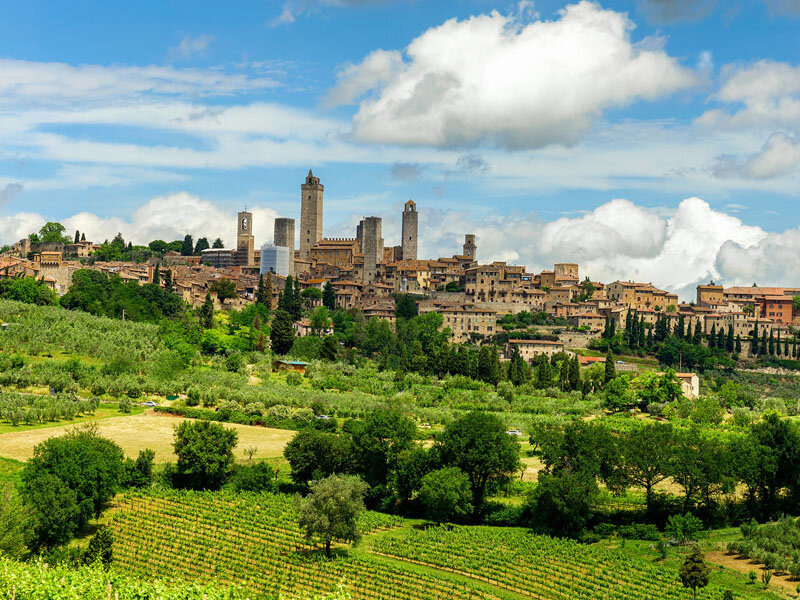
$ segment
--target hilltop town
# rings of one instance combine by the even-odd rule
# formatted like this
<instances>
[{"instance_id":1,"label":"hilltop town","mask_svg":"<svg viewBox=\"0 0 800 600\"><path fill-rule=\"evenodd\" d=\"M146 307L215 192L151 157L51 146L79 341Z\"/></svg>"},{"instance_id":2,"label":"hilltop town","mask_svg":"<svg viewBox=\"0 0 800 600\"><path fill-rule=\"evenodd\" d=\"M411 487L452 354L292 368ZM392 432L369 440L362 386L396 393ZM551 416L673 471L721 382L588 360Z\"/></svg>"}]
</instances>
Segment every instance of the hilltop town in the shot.
<instances>
[{"instance_id":1,"label":"hilltop town","mask_svg":"<svg viewBox=\"0 0 800 600\"><path fill-rule=\"evenodd\" d=\"M622 330L633 314L648 328L654 328L659 319L665 319L669 331L686 327L707 336L724 331L741 340L757 334L789 339L792 326L800 325L800 287L727 287L711 283L698 285L694 302L679 302L678 295L645 282L623 281L603 282L582 278L578 263L555 263L552 269L534 273L523 266L502 262L480 263L477 236L466 232L460 254L428 259L418 257L419 213L413 199L406 202L400 215L402 236L400 245L386 246L382 234L382 218L365 216L351 238L331 238L323 236L324 186L311 170L301 185L301 214L299 230L293 218L275 218L272 242L256 248L252 213L243 210L236 216L236 247L226 249L219 238L211 248L205 238L167 243L158 240L145 247L127 244L132 261L104 259L103 247L76 233L74 241L41 242L36 234L19 241L0 256L0 277L32 276L62 296L70 289L74 272L81 269L97 270L142 284L171 281L171 289L192 307L200 307L209 292L216 310L239 309L255 301L261 278L270 274L273 307L289 276L299 281L301 289L333 287L336 308L361 310L366 319L396 320L396 294L412 294L417 298L419 313L440 312L454 342L478 342L497 335L517 315L544 315L561 328L556 339L526 342L521 351L530 356L555 354L569 347L583 347L603 334L612 322L615 330ZM212 283L226 279L235 281L236 293L220 298ZM308 324L296 323L296 329L301 333ZM311 300L310 307L323 304L319 298Z\"/></svg>"}]
</instances>

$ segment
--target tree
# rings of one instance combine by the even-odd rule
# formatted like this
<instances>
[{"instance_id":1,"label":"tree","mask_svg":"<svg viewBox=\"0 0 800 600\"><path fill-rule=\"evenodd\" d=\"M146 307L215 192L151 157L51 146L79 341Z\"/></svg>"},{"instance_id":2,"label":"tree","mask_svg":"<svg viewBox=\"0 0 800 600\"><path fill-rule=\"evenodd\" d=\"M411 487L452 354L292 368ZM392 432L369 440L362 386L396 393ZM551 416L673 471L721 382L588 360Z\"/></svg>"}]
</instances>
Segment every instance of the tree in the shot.
<instances>
[{"instance_id":1,"label":"tree","mask_svg":"<svg viewBox=\"0 0 800 600\"><path fill-rule=\"evenodd\" d=\"M123 467L123 453L119 446L111 440L98 436L96 428L87 427L68 432L65 436L50 438L35 447L33 456L22 471L22 494L27 503L33 507L37 543L46 546L66 542L72 534L84 529L92 517L99 517L117 490ZM62 524L54 524L55 515L69 522ZM63 509L53 509L60 502L64 503ZM54 528L53 534L46 533L48 528Z\"/></svg>"},{"instance_id":2,"label":"tree","mask_svg":"<svg viewBox=\"0 0 800 600\"><path fill-rule=\"evenodd\" d=\"M311 493L304 499L298 499L297 504L298 523L308 540L320 539L324 545L326 556L330 558L332 541L339 540L356 544L362 536L358 526L358 517L364 509L363 498L368 486L357 477L349 476L332 475L311 485Z\"/></svg>"},{"instance_id":3,"label":"tree","mask_svg":"<svg viewBox=\"0 0 800 600\"><path fill-rule=\"evenodd\" d=\"M603 390L603 404L604 408L614 411L622 409L630 406L635 402L635 397L631 389L629 378L625 376L616 377L605 384Z\"/></svg>"},{"instance_id":4,"label":"tree","mask_svg":"<svg viewBox=\"0 0 800 600\"><path fill-rule=\"evenodd\" d=\"M537 486L529 494L526 505L532 517L531 525L537 531L562 536L576 537L584 531L593 506L599 498L599 489L593 476L584 470L575 472L565 472L557 475L544 472L539 473Z\"/></svg>"},{"instance_id":5,"label":"tree","mask_svg":"<svg viewBox=\"0 0 800 600\"><path fill-rule=\"evenodd\" d=\"M171 269L167 269L165 274L164 285L164 289L170 292L172 292L174 289L173 279Z\"/></svg>"},{"instance_id":6,"label":"tree","mask_svg":"<svg viewBox=\"0 0 800 600\"><path fill-rule=\"evenodd\" d=\"M264 293L263 291L264 303L269 311L272 309L273 283L272 273L271 271L267 273L264 284Z\"/></svg>"},{"instance_id":7,"label":"tree","mask_svg":"<svg viewBox=\"0 0 800 600\"><path fill-rule=\"evenodd\" d=\"M259 276L259 280L258 285L256 297L256 303L262 305L267 306L268 304L263 274Z\"/></svg>"},{"instance_id":8,"label":"tree","mask_svg":"<svg viewBox=\"0 0 800 600\"><path fill-rule=\"evenodd\" d=\"M156 263L156 264L154 268L152 280L153 285L160 285L160 263Z\"/></svg>"},{"instance_id":9,"label":"tree","mask_svg":"<svg viewBox=\"0 0 800 600\"><path fill-rule=\"evenodd\" d=\"M340 346L338 341L334 335L326 335L323 339L323 343L320 352L320 357L325 360L332 361L336 361L338 357Z\"/></svg>"},{"instance_id":10,"label":"tree","mask_svg":"<svg viewBox=\"0 0 800 600\"><path fill-rule=\"evenodd\" d=\"M437 437L434 446L443 465L457 467L469 478L472 497L473 510L477 514L482 510L486 488L489 481L507 476L517 471L519 464L519 445L517 440L506 434L506 428L501 420L496 415L484 412L471 412L449 423Z\"/></svg>"},{"instance_id":11,"label":"tree","mask_svg":"<svg viewBox=\"0 0 800 600\"><path fill-rule=\"evenodd\" d=\"M568 376L569 388L572 390L578 390L580 386L580 365L579 360L577 354L569 361L569 371Z\"/></svg>"},{"instance_id":12,"label":"tree","mask_svg":"<svg viewBox=\"0 0 800 600\"><path fill-rule=\"evenodd\" d=\"M459 521L470 515L473 509L471 502L471 492L469 478L456 467L451 467L433 471L422 477L419 492L420 501L425 509L426 517L439 523Z\"/></svg>"},{"instance_id":13,"label":"tree","mask_svg":"<svg viewBox=\"0 0 800 600\"><path fill-rule=\"evenodd\" d=\"M238 297L238 294L236 282L232 279L228 278L221 278L213 280L209 286L209 291L215 293L220 302L223 302L224 300Z\"/></svg>"},{"instance_id":14,"label":"tree","mask_svg":"<svg viewBox=\"0 0 800 600\"><path fill-rule=\"evenodd\" d=\"M175 476L178 487L213 490L219 489L230 476L234 462L233 450L238 441L238 432L214 422L201 420L196 422L184 421L175 427L173 448L177 458Z\"/></svg>"},{"instance_id":15,"label":"tree","mask_svg":"<svg viewBox=\"0 0 800 600\"><path fill-rule=\"evenodd\" d=\"M520 353L517 344L513 345L511 358L509 364L508 377L512 384L516 386L522 385L528 381L530 375L528 365Z\"/></svg>"},{"instance_id":16,"label":"tree","mask_svg":"<svg viewBox=\"0 0 800 600\"><path fill-rule=\"evenodd\" d=\"M24 506L20 498L15 492L15 487L9 480L0 484L0 554L17 559L21 558L26 553L25 541L28 536L29 514L29 509Z\"/></svg>"},{"instance_id":17,"label":"tree","mask_svg":"<svg viewBox=\"0 0 800 600\"><path fill-rule=\"evenodd\" d=\"M298 432L285 447L283 453L290 465L292 478L296 483L305 484L312 480L318 480L334 474L344 474L353 473L355 468L355 460L353 443L351 438L345 435L322 432L315 429L305 428Z\"/></svg>"},{"instance_id":18,"label":"tree","mask_svg":"<svg viewBox=\"0 0 800 600\"><path fill-rule=\"evenodd\" d=\"M57 222L48 222L43 226L41 227L38 237L40 243L70 243L70 238L64 235L65 227L61 224Z\"/></svg>"},{"instance_id":19,"label":"tree","mask_svg":"<svg viewBox=\"0 0 800 600\"><path fill-rule=\"evenodd\" d=\"M80 241L86 241L86 237L84 232L83 234L82 232Z\"/></svg>"},{"instance_id":20,"label":"tree","mask_svg":"<svg viewBox=\"0 0 800 600\"><path fill-rule=\"evenodd\" d=\"M108 527L103 527L91 538L83 557L85 564L92 564L99 561L104 567L109 567L113 560L113 537L112 530Z\"/></svg>"},{"instance_id":21,"label":"tree","mask_svg":"<svg viewBox=\"0 0 800 600\"><path fill-rule=\"evenodd\" d=\"M384 493L381 487L386 485L390 475L396 468L399 455L411 448L417 430L413 421L399 411L380 408L371 411L364 420L363 425L352 433L355 456L359 464L359 471L366 482L372 487L371 494L380 495Z\"/></svg>"},{"instance_id":22,"label":"tree","mask_svg":"<svg viewBox=\"0 0 800 600\"><path fill-rule=\"evenodd\" d=\"M301 297L304 301L307 308L314 306L316 302L322 299L322 291L318 287L314 286L310 286L301 292Z\"/></svg>"},{"instance_id":23,"label":"tree","mask_svg":"<svg viewBox=\"0 0 800 600\"><path fill-rule=\"evenodd\" d=\"M396 301L396 307L395 311L397 318L410 319L418 315L418 308L417 303L413 296L409 294L398 294L395 299Z\"/></svg>"},{"instance_id":24,"label":"tree","mask_svg":"<svg viewBox=\"0 0 800 600\"><path fill-rule=\"evenodd\" d=\"M335 310L336 306L336 300L335 291L330 281L326 281L323 287L323 294L322 299L323 305L330 311Z\"/></svg>"},{"instance_id":25,"label":"tree","mask_svg":"<svg viewBox=\"0 0 800 600\"><path fill-rule=\"evenodd\" d=\"M204 302L198 310L198 316L199 316L201 325L206 329L213 329L214 304L209 291L207 293Z\"/></svg>"},{"instance_id":26,"label":"tree","mask_svg":"<svg viewBox=\"0 0 800 600\"><path fill-rule=\"evenodd\" d=\"M217 249L223 249L224 247L224 242L219 237L214 240L214 241L212 245L212 248Z\"/></svg>"},{"instance_id":27,"label":"tree","mask_svg":"<svg viewBox=\"0 0 800 600\"><path fill-rule=\"evenodd\" d=\"M697 545L687 556L679 571L679 576L683 586L692 590L695 600L697 588L703 588L707 586L709 581L710 571L704 560L704 556Z\"/></svg>"},{"instance_id":28,"label":"tree","mask_svg":"<svg viewBox=\"0 0 800 600\"><path fill-rule=\"evenodd\" d=\"M647 510L652 509L653 491L654 486L667 478L669 473L669 461L673 451L674 439L672 426L668 424L653 424L651 425L639 425L631 429L621 442L622 462L625 473L629 482L645 489Z\"/></svg>"},{"instance_id":29,"label":"tree","mask_svg":"<svg viewBox=\"0 0 800 600\"><path fill-rule=\"evenodd\" d=\"M207 237L203 237L198 239L194 248L194 255L201 255L202 251L210 248L209 243Z\"/></svg>"},{"instance_id":30,"label":"tree","mask_svg":"<svg viewBox=\"0 0 800 600\"><path fill-rule=\"evenodd\" d=\"M187 234L184 239L182 243L180 252L182 256L192 256L194 252L194 248L193 239L191 235Z\"/></svg>"},{"instance_id":31,"label":"tree","mask_svg":"<svg viewBox=\"0 0 800 600\"><path fill-rule=\"evenodd\" d=\"M281 309L277 309L273 316L270 334L270 343L272 351L280 355L287 354L291 349L294 343L295 334L293 324L294 321L290 313Z\"/></svg>"},{"instance_id":32,"label":"tree","mask_svg":"<svg viewBox=\"0 0 800 600\"><path fill-rule=\"evenodd\" d=\"M140 450L136 460L126 459L123 466L123 473L119 484L123 487L130 487L143 488L148 487L152 484L153 478L153 466L155 455L154 451L150 449Z\"/></svg>"},{"instance_id":33,"label":"tree","mask_svg":"<svg viewBox=\"0 0 800 600\"><path fill-rule=\"evenodd\" d=\"M604 384L606 384L612 380L616 377L616 372L614 360L614 357L610 350L609 350L606 356L605 367Z\"/></svg>"},{"instance_id":34,"label":"tree","mask_svg":"<svg viewBox=\"0 0 800 600\"><path fill-rule=\"evenodd\" d=\"M77 229L75 232L73 244L78 244L80 241L80 233Z\"/></svg>"}]
</instances>

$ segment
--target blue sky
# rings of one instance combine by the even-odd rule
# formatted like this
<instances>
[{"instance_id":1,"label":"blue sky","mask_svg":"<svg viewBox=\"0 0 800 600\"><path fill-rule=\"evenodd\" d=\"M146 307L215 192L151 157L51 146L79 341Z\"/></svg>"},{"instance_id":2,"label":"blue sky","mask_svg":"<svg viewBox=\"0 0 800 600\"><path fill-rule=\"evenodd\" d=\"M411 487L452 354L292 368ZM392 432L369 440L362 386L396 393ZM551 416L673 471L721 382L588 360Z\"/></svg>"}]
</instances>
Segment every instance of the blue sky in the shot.
<instances>
[{"instance_id":1,"label":"blue sky","mask_svg":"<svg viewBox=\"0 0 800 600\"><path fill-rule=\"evenodd\" d=\"M0 243L13 241L52 218L101 240L119 231L138 242L188 233L233 239L231 213L246 205L256 212L257 243L269 241L274 216L299 217L298 187L310 166L326 185L325 234L347 236L360 216L382 215L386 243L396 243L402 202L413 197L421 210L422 252L431 256L454 254L466 232L477 232L481 260L502 259L540 269L554 260L578 260L593 278L639 278L682 291L701 281L798 283L800 123L800 0L643 0L598 3L389 0L268 0L228 3L191 1L126 3L46 2L5 3L0 29Z\"/></svg>"}]
</instances>

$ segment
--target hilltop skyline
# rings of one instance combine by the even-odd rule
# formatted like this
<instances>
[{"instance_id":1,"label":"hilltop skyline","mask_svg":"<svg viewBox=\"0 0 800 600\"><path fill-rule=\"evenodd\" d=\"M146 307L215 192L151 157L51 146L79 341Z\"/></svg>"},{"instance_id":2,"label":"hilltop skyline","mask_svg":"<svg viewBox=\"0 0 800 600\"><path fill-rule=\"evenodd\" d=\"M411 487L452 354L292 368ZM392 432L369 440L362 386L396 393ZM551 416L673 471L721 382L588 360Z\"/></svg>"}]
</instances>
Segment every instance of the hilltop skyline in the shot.
<instances>
[{"instance_id":1,"label":"hilltop skyline","mask_svg":"<svg viewBox=\"0 0 800 600\"><path fill-rule=\"evenodd\" d=\"M270 240L274 216L299 217L299 185L309 167L326 183L325 236L348 235L360 218L371 213L383 218L386 243L398 243L402 204L412 197L420 209L420 257L446 256L456 252L467 232L477 233L481 261L504 260L537 270L555 261L574 260L594 279L642 279L681 292L711 278L730 284L780 284L800 277L796 200L800 146L797 140L800 69L796 63L799 4L788 0L718 5L713 2L681 2L670 12L658 0L569 4L550 2L499 4L478 0L447 4L403 1L291 1L244 4L225 14L208 5L144 3L135 10L106 13L90 2L68 11L56 3L37 2L7 10L0 52L0 243L13 242L52 219L102 240L119 231L137 241L193 235L232 236L221 223L246 204L254 213L257 245Z\"/></svg>"}]
</instances>

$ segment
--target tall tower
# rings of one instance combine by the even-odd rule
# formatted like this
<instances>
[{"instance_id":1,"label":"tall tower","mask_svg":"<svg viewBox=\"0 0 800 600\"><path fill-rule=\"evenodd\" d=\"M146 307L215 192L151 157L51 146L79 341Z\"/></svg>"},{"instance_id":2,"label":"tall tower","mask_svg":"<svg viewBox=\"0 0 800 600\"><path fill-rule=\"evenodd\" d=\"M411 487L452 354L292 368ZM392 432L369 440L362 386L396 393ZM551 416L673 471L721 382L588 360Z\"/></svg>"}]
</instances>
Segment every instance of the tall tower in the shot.
<instances>
[{"instance_id":1,"label":"tall tower","mask_svg":"<svg viewBox=\"0 0 800 600\"><path fill-rule=\"evenodd\" d=\"M405 203L402 218L402 260L417 260L418 223L418 213L416 209L416 205L413 200L409 200Z\"/></svg>"},{"instance_id":2,"label":"tall tower","mask_svg":"<svg viewBox=\"0 0 800 600\"><path fill-rule=\"evenodd\" d=\"M383 255L382 222L381 218L372 216L363 218L361 223L362 227L363 244L362 248L364 256L364 283L365 285L376 281L378 273L377 268L378 263L382 261Z\"/></svg>"},{"instance_id":3,"label":"tall tower","mask_svg":"<svg viewBox=\"0 0 800 600\"><path fill-rule=\"evenodd\" d=\"M252 227L252 213L246 211L238 212L237 235L237 253L238 257L237 264L250 266L254 265L254 237Z\"/></svg>"},{"instance_id":4,"label":"tall tower","mask_svg":"<svg viewBox=\"0 0 800 600\"><path fill-rule=\"evenodd\" d=\"M273 242L276 247L285 247L289 249L289 274L295 277L294 268L295 232L295 220L290 218L276 218L274 222L274 231Z\"/></svg>"},{"instance_id":5,"label":"tall tower","mask_svg":"<svg viewBox=\"0 0 800 600\"><path fill-rule=\"evenodd\" d=\"M319 178L314 177L311 168L304 184L301 185L301 212L300 235L300 259L310 260L310 248L322 238L323 222L323 197L324 187L320 182Z\"/></svg>"},{"instance_id":6,"label":"tall tower","mask_svg":"<svg viewBox=\"0 0 800 600\"><path fill-rule=\"evenodd\" d=\"M474 260L476 257L477 249L475 241L475 234L465 234L465 242L463 246L463 255L468 257Z\"/></svg>"}]
</instances>

